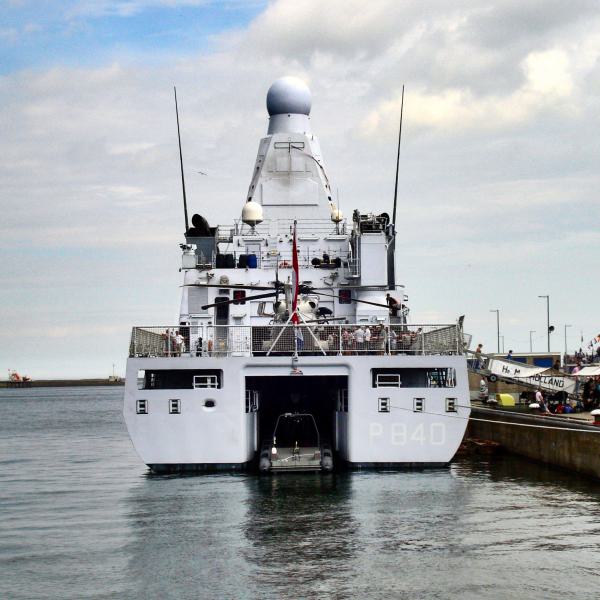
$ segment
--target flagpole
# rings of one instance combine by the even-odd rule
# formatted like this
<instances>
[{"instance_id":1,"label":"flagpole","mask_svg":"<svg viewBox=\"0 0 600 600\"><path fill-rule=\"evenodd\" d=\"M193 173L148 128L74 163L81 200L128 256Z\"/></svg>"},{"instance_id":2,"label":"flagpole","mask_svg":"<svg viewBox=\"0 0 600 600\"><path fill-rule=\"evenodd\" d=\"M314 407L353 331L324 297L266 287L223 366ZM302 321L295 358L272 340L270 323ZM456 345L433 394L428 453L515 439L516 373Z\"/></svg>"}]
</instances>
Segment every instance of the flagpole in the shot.
<instances>
[{"instance_id":1,"label":"flagpole","mask_svg":"<svg viewBox=\"0 0 600 600\"><path fill-rule=\"evenodd\" d=\"M292 257L293 277L292 304L292 321L294 325L294 357L298 358L298 300L299 278L299 270L297 250L297 221L294 220Z\"/></svg>"}]
</instances>

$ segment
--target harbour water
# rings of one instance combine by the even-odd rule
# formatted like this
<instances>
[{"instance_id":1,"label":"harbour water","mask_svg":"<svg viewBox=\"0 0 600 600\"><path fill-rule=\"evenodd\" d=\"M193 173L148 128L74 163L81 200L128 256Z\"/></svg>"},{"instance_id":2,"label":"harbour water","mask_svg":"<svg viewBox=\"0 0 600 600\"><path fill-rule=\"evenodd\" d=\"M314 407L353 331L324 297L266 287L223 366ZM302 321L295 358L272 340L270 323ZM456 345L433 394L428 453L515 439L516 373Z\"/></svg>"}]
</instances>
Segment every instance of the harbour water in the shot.
<instances>
[{"instance_id":1,"label":"harbour water","mask_svg":"<svg viewBox=\"0 0 600 600\"><path fill-rule=\"evenodd\" d=\"M261 598L599 598L598 547L600 540L600 483L510 456L461 458L449 468L422 472L359 472L310 475L260 476L246 474L179 477L151 475L133 452L121 418L122 388L32 388L0 391L0 598L34 598Z\"/></svg>"}]
</instances>

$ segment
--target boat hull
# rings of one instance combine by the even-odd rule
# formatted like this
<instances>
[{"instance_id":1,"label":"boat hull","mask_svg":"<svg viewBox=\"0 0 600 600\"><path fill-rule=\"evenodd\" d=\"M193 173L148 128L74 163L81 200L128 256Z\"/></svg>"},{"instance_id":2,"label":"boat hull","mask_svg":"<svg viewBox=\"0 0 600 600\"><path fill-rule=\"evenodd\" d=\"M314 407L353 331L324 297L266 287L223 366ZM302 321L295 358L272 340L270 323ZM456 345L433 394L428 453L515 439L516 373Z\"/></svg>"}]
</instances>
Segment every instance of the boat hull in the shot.
<instances>
[{"instance_id":1,"label":"boat hull","mask_svg":"<svg viewBox=\"0 0 600 600\"><path fill-rule=\"evenodd\" d=\"M230 470L242 470L256 466L262 442L269 431L269 414L280 411L281 405L271 406L275 398L289 397L289 406L317 414L326 436L331 440L336 462L353 468L438 467L449 463L459 447L468 423L470 408L466 359L462 356L419 356L395 355L391 356L305 356L292 364L291 357L210 357L134 358L128 360L124 402L124 419L134 446L142 461L158 472ZM139 373L168 371L195 372L219 372L221 380L218 388L148 389L137 384ZM392 369L404 372L421 369L453 369L452 387L377 387L374 383L374 372ZM254 391L259 399L254 405L248 398ZM180 412L169 412L175 399ZM139 413L140 401L147 411Z\"/></svg>"}]
</instances>

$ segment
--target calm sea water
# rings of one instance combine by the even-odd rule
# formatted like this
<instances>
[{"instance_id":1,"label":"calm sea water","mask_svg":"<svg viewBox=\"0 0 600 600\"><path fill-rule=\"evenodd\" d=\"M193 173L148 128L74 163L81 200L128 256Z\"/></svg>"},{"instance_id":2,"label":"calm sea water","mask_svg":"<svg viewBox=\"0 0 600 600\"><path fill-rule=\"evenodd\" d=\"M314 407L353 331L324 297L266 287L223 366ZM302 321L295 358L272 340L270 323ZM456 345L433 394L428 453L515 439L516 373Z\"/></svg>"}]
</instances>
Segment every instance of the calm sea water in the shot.
<instances>
[{"instance_id":1,"label":"calm sea water","mask_svg":"<svg viewBox=\"0 0 600 600\"><path fill-rule=\"evenodd\" d=\"M0 598L113 598L444 598L599 598L600 484L508 456L490 459L461 459L450 468L426 472L353 473L267 477L228 474L189 477L151 476L134 453L121 418L121 388L0 389Z\"/></svg>"}]
</instances>

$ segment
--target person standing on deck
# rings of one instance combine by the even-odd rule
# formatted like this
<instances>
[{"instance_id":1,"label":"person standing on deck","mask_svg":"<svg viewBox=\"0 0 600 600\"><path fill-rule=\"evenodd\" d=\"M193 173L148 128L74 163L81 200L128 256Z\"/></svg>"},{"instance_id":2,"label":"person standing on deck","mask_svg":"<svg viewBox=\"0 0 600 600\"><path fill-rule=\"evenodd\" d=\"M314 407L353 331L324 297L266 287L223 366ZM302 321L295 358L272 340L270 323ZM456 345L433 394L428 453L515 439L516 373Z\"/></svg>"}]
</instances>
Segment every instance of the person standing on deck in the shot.
<instances>
[{"instance_id":1,"label":"person standing on deck","mask_svg":"<svg viewBox=\"0 0 600 600\"><path fill-rule=\"evenodd\" d=\"M360 326L354 333L354 338L355 340L357 353L361 353L364 351L365 341L365 333L364 326Z\"/></svg>"},{"instance_id":2,"label":"person standing on deck","mask_svg":"<svg viewBox=\"0 0 600 600\"><path fill-rule=\"evenodd\" d=\"M390 316L395 317L398 315L398 309L401 308L400 304L397 299L393 298L389 293L386 293L386 303L388 304L390 311Z\"/></svg>"},{"instance_id":3,"label":"person standing on deck","mask_svg":"<svg viewBox=\"0 0 600 600\"><path fill-rule=\"evenodd\" d=\"M181 354L185 352L185 339L180 330L176 331L175 340L176 355L181 357Z\"/></svg>"},{"instance_id":4,"label":"person standing on deck","mask_svg":"<svg viewBox=\"0 0 600 600\"><path fill-rule=\"evenodd\" d=\"M371 342L372 334L370 328L367 326L364 332L365 345L366 347L367 353L370 353L371 347Z\"/></svg>"}]
</instances>

